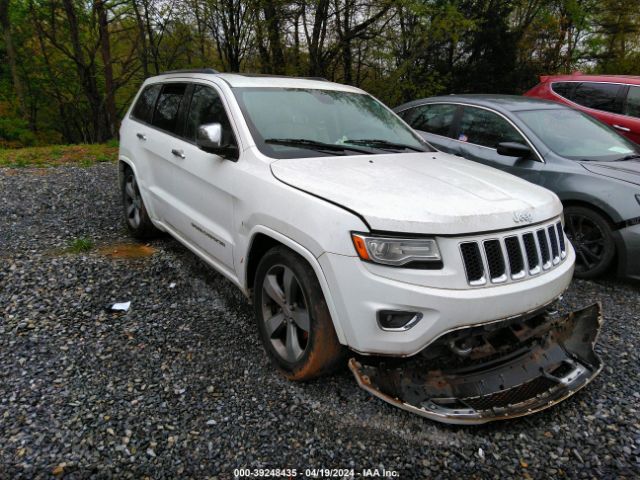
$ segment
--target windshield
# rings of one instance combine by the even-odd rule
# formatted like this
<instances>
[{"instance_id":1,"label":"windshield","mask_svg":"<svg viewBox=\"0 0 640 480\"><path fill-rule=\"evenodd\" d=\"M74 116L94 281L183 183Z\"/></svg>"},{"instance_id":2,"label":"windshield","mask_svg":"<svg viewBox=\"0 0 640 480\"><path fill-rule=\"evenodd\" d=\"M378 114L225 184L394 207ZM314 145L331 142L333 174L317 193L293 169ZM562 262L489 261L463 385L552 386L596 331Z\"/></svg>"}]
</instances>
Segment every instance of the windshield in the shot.
<instances>
[{"instance_id":1,"label":"windshield","mask_svg":"<svg viewBox=\"0 0 640 480\"><path fill-rule=\"evenodd\" d=\"M434 151L392 112L372 97L365 94L341 91L311 89L267 88L233 88L234 93L257 145L262 153L273 158L299 158L332 155L354 155L399 152Z\"/></svg>"},{"instance_id":2,"label":"windshield","mask_svg":"<svg viewBox=\"0 0 640 480\"><path fill-rule=\"evenodd\" d=\"M567 109L549 109L516 112L523 121L540 139L545 145L555 153L566 158L577 160L600 161L610 161L621 160L628 156L640 153L640 148L598 121L580 112Z\"/></svg>"}]
</instances>

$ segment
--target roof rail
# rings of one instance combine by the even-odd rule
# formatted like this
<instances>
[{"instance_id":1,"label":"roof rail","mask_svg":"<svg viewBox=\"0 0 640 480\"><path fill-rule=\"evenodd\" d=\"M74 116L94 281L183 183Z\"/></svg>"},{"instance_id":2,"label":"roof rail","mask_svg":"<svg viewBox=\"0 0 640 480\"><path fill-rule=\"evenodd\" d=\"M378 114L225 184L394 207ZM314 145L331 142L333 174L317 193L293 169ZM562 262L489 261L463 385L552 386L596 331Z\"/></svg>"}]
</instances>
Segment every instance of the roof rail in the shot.
<instances>
[{"instance_id":1,"label":"roof rail","mask_svg":"<svg viewBox=\"0 0 640 480\"><path fill-rule=\"evenodd\" d=\"M323 77L315 76L293 76L273 74L253 73L234 73L237 75L248 77L254 77L277 78L283 78L302 79L309 80L324 81L329 82L329 80Z\"/></svg>"},{"instance_id":2,"label":"roof rail","mask_svg":"<svg viewBox=\"0 0 640 480\"><path fill-rule=\"evenodd\" d=\"M177 74L182 73L193 73L212 74L216 74L220 73L220 72L212 68L198 68L194 69L181 69L162 72L159 75Z\"/></svg>"}]
</instances>

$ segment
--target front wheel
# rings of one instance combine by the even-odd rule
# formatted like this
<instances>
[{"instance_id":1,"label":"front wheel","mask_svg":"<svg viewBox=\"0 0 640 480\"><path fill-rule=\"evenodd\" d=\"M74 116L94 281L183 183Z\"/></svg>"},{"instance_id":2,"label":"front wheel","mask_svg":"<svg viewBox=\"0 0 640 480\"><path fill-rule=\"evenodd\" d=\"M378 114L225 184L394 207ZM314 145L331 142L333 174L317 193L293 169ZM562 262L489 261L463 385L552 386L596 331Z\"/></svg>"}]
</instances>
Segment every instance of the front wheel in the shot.
<instances>
[{"instance_id":1,"label":"front wheel","mask_svg":"<svg viewBox=\"0 0 640 480\"><path fill-rule=\"evenodd\" d=\"M254 286L254 305L257 324L262 342L273 363L291 380L308 380L330 372L339 367L344 358L345 349L339 342L320 286L316 276L309 264L301 257L285 247L275 247L264 255L257 269Z\"/></svg>"},{"instance_id":2,"label":"front wheel","mask_svg":"<svg viewBox=\"0 0 640 480\"><path fill-rule=\"evenodd\" d=\"M602 275L608 270L615 255L615 245L610 224L601 214L588 208L577 206L571 206L564 209L565 221L565 231L576 252L576 258L575 277L585 279L591 279Z\"/></svg>"}]
</instances>

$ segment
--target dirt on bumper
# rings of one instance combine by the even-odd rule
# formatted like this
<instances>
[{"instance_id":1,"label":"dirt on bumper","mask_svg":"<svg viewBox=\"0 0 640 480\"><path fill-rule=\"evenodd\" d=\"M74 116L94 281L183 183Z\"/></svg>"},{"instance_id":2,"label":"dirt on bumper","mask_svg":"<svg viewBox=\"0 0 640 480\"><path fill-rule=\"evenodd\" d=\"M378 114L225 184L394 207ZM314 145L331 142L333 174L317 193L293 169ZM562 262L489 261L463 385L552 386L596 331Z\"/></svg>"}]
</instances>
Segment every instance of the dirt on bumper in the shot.
<instances>
[{"instance_id":1,"label":"dirt on bumper","mask_svg":"<svg viewBox=\"0 0 640 480\"><path fill-rule=\"evenodd\" d=\"M527 415L552 406L567 398L589 383L602 370L602 363L593 349L602 323L601 307L598 303L564 316L553 316L547 312L493 324L462 329L446 334L417 355L407 359L395 359L368 357L349 360L349 366L360 386L374 395L398 407L440 422L459 424L478 424Z\"/></svg>"}]
</instances>

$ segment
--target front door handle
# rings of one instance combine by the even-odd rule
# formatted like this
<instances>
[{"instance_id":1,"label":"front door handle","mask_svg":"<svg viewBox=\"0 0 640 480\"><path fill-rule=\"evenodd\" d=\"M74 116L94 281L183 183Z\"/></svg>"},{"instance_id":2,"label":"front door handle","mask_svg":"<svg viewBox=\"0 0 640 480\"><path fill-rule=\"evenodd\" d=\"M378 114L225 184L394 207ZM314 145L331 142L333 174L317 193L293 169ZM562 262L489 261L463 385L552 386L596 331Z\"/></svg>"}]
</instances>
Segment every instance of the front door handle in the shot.
<instances>
[{"instance_id":1,"label":"front door handle","mask_svg":"<svg viewBox=\"0 0 640 480\"><path fill-rule=\"evenodd\" d=\"M146 141L147 137L142 133L137 133L136 136L141 140Z\"/></svg>"},{"instance_id":2,"label":"front door handle","mask_svg":"<svg viewBox=\"0 0 640 480\"><path fill-rule=\"evenodd\" d=\"M185 159L186 157L183 151L182 150L172 149L171 152L173 155L178 157L182 159Z\"/></svg>"},{"instance_id":3,"label":"front door handle","mask_svg":"<svg viewBox=\"0 0 640 480\"><path fill-rule=\"evenodd\" d=\"M625 128L627 127L620 126L616 124L613 124L613 127L618 130L625 132L629 132L631 131L630 128Z\"/></svg>"}]
</instances>

